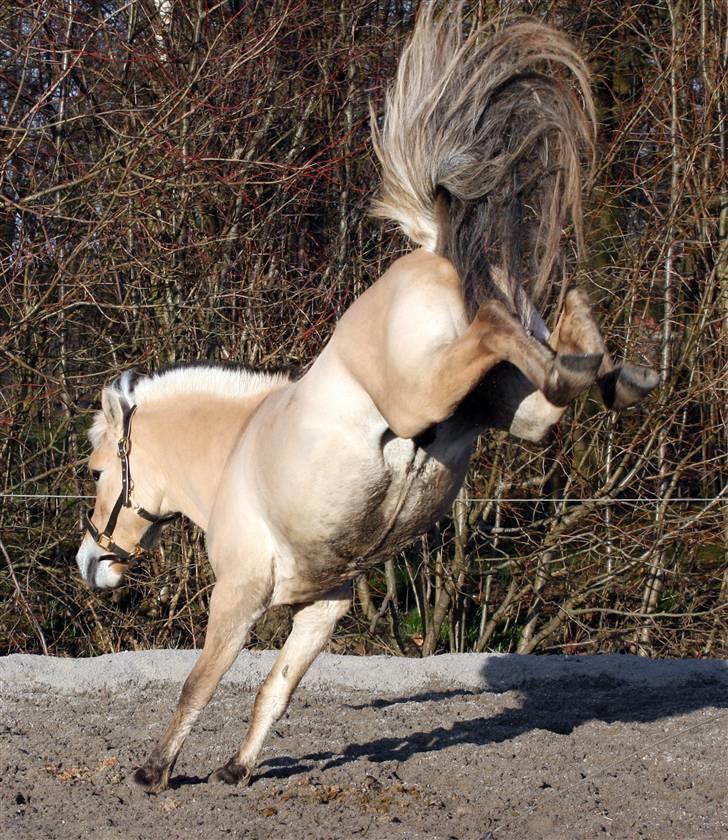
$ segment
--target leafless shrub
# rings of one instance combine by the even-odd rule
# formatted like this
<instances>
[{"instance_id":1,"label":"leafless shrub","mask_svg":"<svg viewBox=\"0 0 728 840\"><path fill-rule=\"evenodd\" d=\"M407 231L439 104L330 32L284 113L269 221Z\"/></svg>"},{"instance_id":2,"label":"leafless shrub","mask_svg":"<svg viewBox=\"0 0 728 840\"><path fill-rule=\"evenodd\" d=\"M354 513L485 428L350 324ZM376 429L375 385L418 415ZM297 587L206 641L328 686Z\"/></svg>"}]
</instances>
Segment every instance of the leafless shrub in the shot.
<instances>
[{"instance_id":1,"label":"leafless shrub","mask_svg":"<svg viewBox=\"0 0 728 840\"><path fill-rule=\"evenodd\" d=\"M84 434L101 385L124 367L151 369L172 360L202 358L304 368L319 351L341 313L404 245L365 213L377 181L368 139L368 100L378 101L412 21L412 5L388 0L326 6L281 0L200 4L61 0L32 5L11 0L0 12L0 266L1 500L0 649L94 654L130 647L200 645L211 581L199 533L179 525L149 567L111 597L85 591L72 562L79 539L80 472L88 449ZM550 18L567 30L591 59L600 109L599 166L585 221L590 257L575 280L591 290L612 348L660 368L663 388L644 407L613 418L587 396L543 448L519 445L498 434L483 436L470 478L450 518L399 559L358 584L357 610L334 641L340 649L432 653L439 650L599 651L633 650L652 655L728 655L728 556L727 445L728 233L725 8L707 2L473 3L472 14L486 17L499 6ZM258 630L260 643L276 644L286 629L285 615Z\"/></svg>"}]
</instances>

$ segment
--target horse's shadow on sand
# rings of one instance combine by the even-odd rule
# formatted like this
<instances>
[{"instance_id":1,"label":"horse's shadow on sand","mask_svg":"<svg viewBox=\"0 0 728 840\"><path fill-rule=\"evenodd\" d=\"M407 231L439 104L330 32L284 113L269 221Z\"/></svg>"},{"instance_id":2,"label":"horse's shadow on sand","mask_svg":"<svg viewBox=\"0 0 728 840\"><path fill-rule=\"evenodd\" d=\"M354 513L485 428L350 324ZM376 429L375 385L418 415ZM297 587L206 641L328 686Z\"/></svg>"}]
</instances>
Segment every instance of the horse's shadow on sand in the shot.
<instances>
[{"instance_id":1,"label":"horse's shadow on sand","mask_svg":"<svg viewBox=\"0 0 728 840\"><path fill-rule=\"evenodd\" d=\"M347 745L342 753L316 752L296 757L280 757L262 761L256 779L283 779L317 770L331 769L362 759L375 763L402 762L417 754L437 751L460 745L484 746L508 741L526 732L539 729L563 735L569 734L588 721L645 723L689 713L707 707L728 709L728 668L724 676L639 685L612 677L579 677L569 681L548 679L517 685L518 705L495 714L463 719L448 720L446 706L439 714L444 723L426 731L418 731L395 737L383 737ZM513 687L513 675L504 673L509 666L508 657L488 659L483 667L483 690L456 689L441 691L425 691L394 698L376 699L357 705L349 704L349 709L386 709L395 705L413 703L445 703L451 699L469 696L476 700L483 692L500 693Z\"/></svg>"}]
</instances>

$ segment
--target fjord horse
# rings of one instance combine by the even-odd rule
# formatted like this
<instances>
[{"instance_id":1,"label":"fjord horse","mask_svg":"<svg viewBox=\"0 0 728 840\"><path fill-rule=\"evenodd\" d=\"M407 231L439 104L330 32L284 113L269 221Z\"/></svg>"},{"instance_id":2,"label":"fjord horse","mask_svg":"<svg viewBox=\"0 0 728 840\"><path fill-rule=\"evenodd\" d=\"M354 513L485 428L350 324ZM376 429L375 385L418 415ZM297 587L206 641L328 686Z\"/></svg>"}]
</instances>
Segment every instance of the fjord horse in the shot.
<instances>
[{"instance_id":1,"label":"fjord horse","mask_svg":"<svg viewBox=\"0 0 728 840\"><path fill-rule=\"evenodd\" d=\"M397 260L344 314L325 348L302 378L209 367L181 367L140 379L127 372L102 393L102 408L93 425L90 467L97 482L96 505L76 559L83 576L92 586L113 587L170 516L182 512L206 531L209 555L216 579L203 651L186 681L172 722L133 780L149 793L163 790L186 735L241 649L254 622L270 607L288 603L296 608L292 631L256 698L251 724L240 750L209 778L229 783L249 781L267 733L285 711L293 691L350 605L352 578L407 546L447 511L462 484L477 435L487 428L503 428L530 440L541 440L574 398L597 380L608 406L620 409L641 399L658 381L651 369L611 363L583 292L568 291L553 335L548 333L537 306L548 292L558 288L560 232L570 218L579 234L582 159L590 144L592 107L585 64L568 41L555 30L530 20L465 36L459 8L437 18L429 8L420 16L388 97L383 128L372 130L384 180L374 211L399 222L420 248Z\"/></svg>"}]
</instances>

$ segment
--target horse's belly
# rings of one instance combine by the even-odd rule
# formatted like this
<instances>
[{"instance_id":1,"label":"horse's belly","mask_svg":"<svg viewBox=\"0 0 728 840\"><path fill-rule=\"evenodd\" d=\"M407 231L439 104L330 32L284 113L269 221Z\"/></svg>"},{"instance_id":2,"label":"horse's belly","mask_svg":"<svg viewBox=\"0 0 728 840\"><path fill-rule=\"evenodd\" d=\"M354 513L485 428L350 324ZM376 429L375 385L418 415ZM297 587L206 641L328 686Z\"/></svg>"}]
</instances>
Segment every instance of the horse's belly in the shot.
<instances>
[{"instance_id":1,"label":"horse's belly","mask_svg":"<svg viewBox=\"0 0 728 840\"><path fill-rule=\"evenodd\" d=\"M359 483L335 487L327 504L302 516L296 529L288 532L286 562L280 563L279 594L278 602L302 600L333 588L354 577L363 570L395 555L428 530L449 508L462 483L469 458L469 450L459 453L459 457L439 460L416 448L411 441L402 441L398 452L390 453L384 469L366 465L359 472Z\"/></svg>"}]
</instances>

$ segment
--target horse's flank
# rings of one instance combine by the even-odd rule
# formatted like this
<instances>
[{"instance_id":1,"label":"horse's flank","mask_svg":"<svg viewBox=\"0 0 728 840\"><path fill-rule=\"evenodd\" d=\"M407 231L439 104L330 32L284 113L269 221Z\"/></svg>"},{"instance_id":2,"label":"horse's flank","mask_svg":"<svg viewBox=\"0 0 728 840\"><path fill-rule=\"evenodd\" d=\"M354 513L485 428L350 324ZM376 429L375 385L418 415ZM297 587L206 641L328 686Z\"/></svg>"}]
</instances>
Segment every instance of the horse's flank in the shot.
<instances>
[{"instance_id":1,"label":"horse's flank","mask_svg":"<svg viewBox=\"0 0 728 840\"><path fill-rule=\"evenodd\" d=\"M453 268L440 258L421 250L401 259L351 306L335 330L333 337L306 375L267 395L250 420L227 465L210 524L208 543L218 565L229 563L215 548L233 526L257 535L248 550L263 564L272 563L272 603L303 603L348 580L368 566L396 553L429 527L448 508L464 477L477 428L437 435L425 449L416 442L416 434L444 418L421 397L411 401L413 371L418 394L428 393L431 370L427 360L433 346L447 345L468 327ZM228 572L249 561L236 551ZM403 417L410 424L408 436L398 434ZM271 555L261 554L261 545L268 546Z\"/></svg>"}]
</instances>

